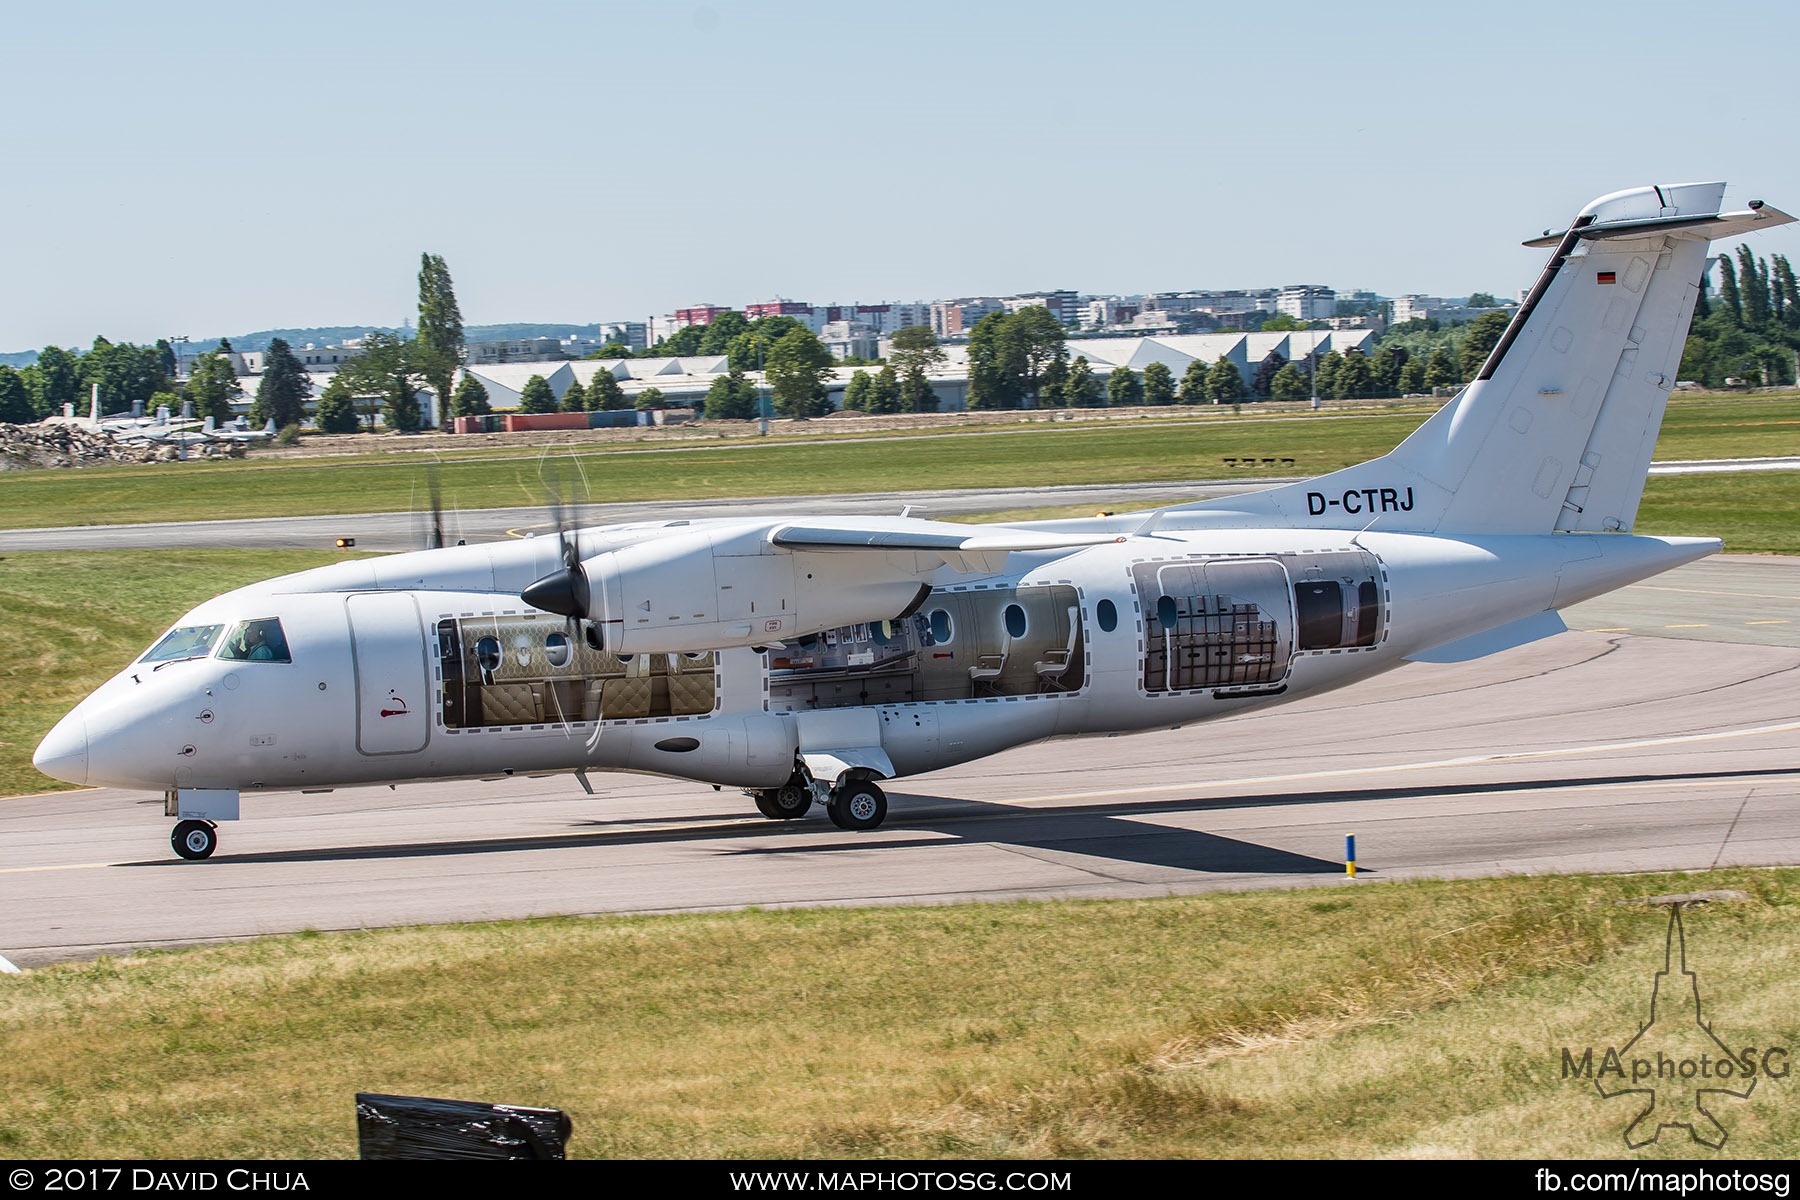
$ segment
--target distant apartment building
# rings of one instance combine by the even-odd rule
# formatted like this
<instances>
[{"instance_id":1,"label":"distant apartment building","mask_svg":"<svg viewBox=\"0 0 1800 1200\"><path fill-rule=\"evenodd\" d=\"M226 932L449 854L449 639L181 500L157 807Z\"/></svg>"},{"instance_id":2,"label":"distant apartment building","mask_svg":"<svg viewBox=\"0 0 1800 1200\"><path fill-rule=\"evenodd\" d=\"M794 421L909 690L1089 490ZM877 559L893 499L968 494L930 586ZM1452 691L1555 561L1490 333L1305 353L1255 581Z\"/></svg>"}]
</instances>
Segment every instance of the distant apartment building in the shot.
<instances>
[{"instance_id":1,"label":"distant apartment building","mask_svg":"<svg viewBox=\"0 0 1800 1200\"><path fill-rule=\"evenodd\" d=\"M1276 302L1277 311L1301 321L1310 321L1330 318L1336 316L1336 294L1333 289L1314 285L1290 285L1280 289Z\"/></svg>"},{"instance_id":2,"label":"distant apartment building","mask_svg":"<svg viewBox=\"0 0 1800 1200\"><path fill-rule=\"evenodd\" d=\"M563 361L575 356L559 337L544 337L488 340L464 343L465 361L469 366L521 362Z\"/></svg>"},{"instance_id":3,"label":"distant apartment building","mask_svg":"<svg viewBox=\"0 0 1800 1200\"><path fill-rule=\"evenodd\" d=\"M842 359L852 357L871 359L878 357L880 334L876 327L861 321L836 320L824 323L819 332L820 341L835 358Z\"/></svg>"},{"instance_id":4,"label":"distant apartment building","mask_svg":"<svg viewBox=\"0 0 1800 1200\"><path fill-rule=\"evenodd\" d=\"M1084 328L1103 329L1124 325L1132 321L1140 312L1142 305L1139 299L1114 296L1090 298L1081 307L1081 323Z\"/></svg>"},{"instance_id":5,"label":"distant apartment building","mask_svg":"<svg viewBox=\"0 0 1800 1200\"><path fill-rule=\"evenodd\" d=\"M977 297L932 303L930 322L935 335L941 339L956 339L965 337L982 318L993 313L1007 311L1004 301L993 297Z\"/></svg>"},{"instance_id":6,"label":"distant apartment building","mask_svg":"<svg viewBox=\"0 0 1800 1200\"><path fill-rule=\"evenodd\" d=\"M1390 320L1392 324L1419 319L1434 319L1444 326L1464 324L1490 312L1512 313L1518 306L1510 301L1497 307L1468 307L1464 298L1448 298L1417 294L1395 297L1390 303Z\"/></svg>"},{"instance_id":7,"label":"distant apartment building","mask_svg":"<svg viewBox=\"0 0 1800 1200\"><path fill-rule=\"evenodd\" d=\"M1047 308L1064 326L1079 327L1083 315L1077 293L1066 290L1022 293L1002 300L1007 312L1015 313L1025 308L1039 306Z\"/></svg>"},{"instance_id":8,"label":"distant apartment building","mask_svg":"<svg viewBox=\"0 0 1800 1200\"><path fill-rule=\"evenodd\" d=\"M679 328L694 325L704 326L709 324L718 317L733 310L728 307L707 304L674 310L673 317Z\"/></svg>"},{"instance_id":9,"label":"distant apartment building","mask_svg":"<svg viewBox=\"0 0 1800 1200\"><path fill-rule=\"evenodd\" d=\"M634 351L640 351L648 348L648 328L646 323L623 321L621 322L601 322L598 327L598 340L602 345L617 342L623 343Z\"/></svg>"}]
</instances>

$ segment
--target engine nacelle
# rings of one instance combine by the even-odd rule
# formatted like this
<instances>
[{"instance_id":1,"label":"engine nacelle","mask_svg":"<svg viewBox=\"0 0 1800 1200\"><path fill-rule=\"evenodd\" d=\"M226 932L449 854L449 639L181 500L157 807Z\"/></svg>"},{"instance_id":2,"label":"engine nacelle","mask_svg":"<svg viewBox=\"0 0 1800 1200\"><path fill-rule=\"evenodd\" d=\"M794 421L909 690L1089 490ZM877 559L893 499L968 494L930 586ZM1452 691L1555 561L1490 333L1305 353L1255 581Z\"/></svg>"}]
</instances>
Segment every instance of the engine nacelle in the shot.
<instances>
[{"instance_id":1,"label":"engine nacelle","mask_svg":"<svg viewBox=\"0 0 1800 1200\"><path fill-rule=\"evenodd\" d=\"M713 531L702 529L640 542L583 561L591 592L587 615L600 629L606 650L617 653L685 652L768 644L854 623L894 618L918 606L928 589L928 578L944 559L911 551L847 553L780 549L769 542L766 528Z\"/></svg>"}]
</instances>

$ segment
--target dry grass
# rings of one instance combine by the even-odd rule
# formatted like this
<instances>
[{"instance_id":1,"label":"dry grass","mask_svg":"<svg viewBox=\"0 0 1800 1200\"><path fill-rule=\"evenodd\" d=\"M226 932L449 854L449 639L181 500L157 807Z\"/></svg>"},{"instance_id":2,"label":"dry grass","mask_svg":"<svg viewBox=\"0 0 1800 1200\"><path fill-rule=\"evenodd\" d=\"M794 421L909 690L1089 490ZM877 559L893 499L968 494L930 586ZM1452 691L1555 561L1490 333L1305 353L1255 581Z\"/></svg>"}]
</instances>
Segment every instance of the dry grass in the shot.
<instances>
[{"instance_id":1,"label":"dry grass","mask_svg":"<svg viewBox=\"0 0 1800 1200\"><path fill-rule=\"evenodd\" d=\"M345 1156L355 1151L350 1097L358 1089L561 1106L574 1116L578 1155L652 1157L1609 1155L1623 1151L1621 1106L1558 1076L1559 1046L1622 1042L1641 1019L1667 924L1663 913L1618 899L1700 887L1744 887L1757 901L1693 913L1687 935L1709 1014L1733 1044L1793 1044L1800 993L1786 956L1796 941L1800 871L1718 871L1699 877L1504 879L1133 901L601 918L316 935L54 967L0 980L0 1153L15 1157ZM1778 1081L1728 1115L1736 1154L1793 1153L1800 1109Z\"/></svg>"}]
</instances>

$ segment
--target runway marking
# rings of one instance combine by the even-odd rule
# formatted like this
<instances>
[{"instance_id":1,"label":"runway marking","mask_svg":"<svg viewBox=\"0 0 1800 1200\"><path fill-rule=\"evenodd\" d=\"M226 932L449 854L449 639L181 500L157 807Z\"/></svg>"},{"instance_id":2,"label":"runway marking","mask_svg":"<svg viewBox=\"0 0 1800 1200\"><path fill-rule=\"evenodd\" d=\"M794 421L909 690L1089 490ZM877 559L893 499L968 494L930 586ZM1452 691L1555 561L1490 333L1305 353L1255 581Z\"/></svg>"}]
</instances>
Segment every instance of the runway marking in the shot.
<instances>
[{"instance_id":1,"label":"runway marking","mask_svg":"<svg viewBox=\"0 0 1800 1200\"><path fill-rule=\"evenodd\" d=\"M1388 772L1424 771L1451 767L1515 761L1618 750L1648 748L1762 735L1800 730L1800 721L1779 724L1653 739L1563 747L1546 750L1470 756L1405 764L1393 764L1309 772L1073 793L1066 793L992 801L999 804L1020 805L1203 789L1350 777Z\"/></svg>"},{"instance_id":2,"label":"runway marking","mask_svg":"<svg viewBox=\"0 0 1800 1200\"><path fill-rule=\"evenodd\" d=\"M1745 622L1748 625L1762 625L1785 624L1790 623L1788 619L1773 619L1769 620L1762 620Z\"/></svg>"},{"instance_id":3,"label":"runway marking","mask_svg":"<svg viewBox=\"0 0 1800 1200\"><path fill-rule=\"evenodd\" d=\"M1665 625L1664 628L1669 629L1692 628L1705 628L1710 626L1705 623L1684 623L1682 624L1673 624Z\"/></svg>"},{"instance_id":4,"label":"runway marking","mask_svg":"<svg viewBox=\"0 0 1800 1200\"><path fill-rule=\"evenodd\" d=\"M1756 593L1746 593L1738 591L1684 588L1656 585L1639 584L1628 586L1642 589L1687 594L1771 599L1792 601L1800 598L1794 595L1779 595Z\"/></svg>"},{"instance_id":5,"label":"runway marking","mask_svg":"<svg viewBox=\"0 0 1800 1200\"><path fill-rule=\"evenodd\" d=\"M1583 630L1583 632L1597 633L1612 632L1630 632L1630 627L1615 627L1611 628L1604 628Z\"/></svg>"},{"instance_id":6,"label":"runway marking","mask_svg":"<svg viewBox=\"0 0 1800 1200\"><path fill-rule=\"evenodd\" d=\"M125 864L119 863L89 863L85 864L63 864L8 868L0 868L0 874L25 873L32 873L48 871L90 869L111 867Z\"/></svg>"}]
</instances>

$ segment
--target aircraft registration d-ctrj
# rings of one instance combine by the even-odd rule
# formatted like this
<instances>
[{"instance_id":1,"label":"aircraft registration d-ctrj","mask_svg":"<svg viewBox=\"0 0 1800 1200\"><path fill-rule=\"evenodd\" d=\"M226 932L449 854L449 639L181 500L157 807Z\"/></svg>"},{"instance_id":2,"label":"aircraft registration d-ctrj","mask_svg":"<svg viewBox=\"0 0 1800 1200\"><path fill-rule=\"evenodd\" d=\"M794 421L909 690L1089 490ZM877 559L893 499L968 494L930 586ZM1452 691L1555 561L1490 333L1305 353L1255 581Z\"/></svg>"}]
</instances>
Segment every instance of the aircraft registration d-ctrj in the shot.
<instances>
[{"instance_id":1,"label":"aircraft registration d-ctrj","mask_svg":"<svg viewBox=\"0 0 1800 1200\"><path fill-rule=\"evenodd\" d=\"M1588 204L1567 230L1527 244L1553 246L1549 262L1474 381L1391 453L1360 465L1259 493L1095 519L970 526L907 518L786 517L637 523L335 564L233 591L202 604L52 729L33 759L43 773L74 783L163 791L177 854L204 859L216 846L216 821L237 818L242 792L555 773L645 772L746 789L768 818L797 819L819 800L838 827L871 830L887 815L881 783L1047 738L1175 727L1347 685L1413 660L1461 662L1563 631L1557 610L1717 551L1719 540L1630 535L1711 241L1793 220L1770 206L1722 213L1723 183L1626 189Z\"/></svg>"}]
</instances>

